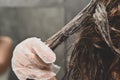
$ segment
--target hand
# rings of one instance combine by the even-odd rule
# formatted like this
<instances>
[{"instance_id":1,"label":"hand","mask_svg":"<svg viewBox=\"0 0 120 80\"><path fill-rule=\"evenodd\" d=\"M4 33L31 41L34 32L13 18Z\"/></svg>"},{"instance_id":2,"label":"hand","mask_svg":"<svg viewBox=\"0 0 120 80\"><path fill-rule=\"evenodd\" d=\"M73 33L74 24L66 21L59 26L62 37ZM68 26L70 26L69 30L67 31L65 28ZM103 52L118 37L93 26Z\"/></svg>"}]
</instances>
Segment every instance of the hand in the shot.
<instances>
[{"instance_id":1,"label":"hand","mask_svg":"<svg viewBox=\"0 0 120 80\"><path fill-rule=\"evenodd\" d=\"M41 40L37 38L29 38L25 40L24 41L17 45L13 53L12 64L12 68L15 73L20 80L24 80L28 79L33 80L31 79L36 80L50 80L55 76L56 76L57 71L58 73L59 67L56 65L54 65L55 59L56 61L56 56L54 52L46 45ZM52 79L54 80L56 78Z\"/></svg>"},{"instance_id":2,"label":"hand","mask_svg":"<svg viewBox=\"0 0 120 80\"><path fill-rule=\"evenodd\" d=\"M12 54L12 50L13 42L11 38L5 36L1 36L0 39L0 74L3 74L7 69L10 65Z\"/></svg>"}]
</instances>

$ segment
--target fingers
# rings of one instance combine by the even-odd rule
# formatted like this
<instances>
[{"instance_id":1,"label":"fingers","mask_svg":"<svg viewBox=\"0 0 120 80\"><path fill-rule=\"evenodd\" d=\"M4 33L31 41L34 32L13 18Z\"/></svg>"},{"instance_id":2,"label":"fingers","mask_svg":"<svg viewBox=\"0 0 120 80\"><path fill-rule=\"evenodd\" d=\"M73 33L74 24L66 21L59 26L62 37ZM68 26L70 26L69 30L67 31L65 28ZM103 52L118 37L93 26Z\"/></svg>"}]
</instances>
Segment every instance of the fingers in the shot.
<instances>
[{"instance_id":1,"label":"fingers","mask_svg":"<svg viewBox=\"0 0 120 80\"><path fill-rule=\"evenodd\" d=\"M54 61L55 63L56 57L56 56L54 52L46 45L41 40L37 38L29 38L25 40L24 41L17 45L13 53L12 64L12 68L13 70L20 80L32 79L39 80L47 80L55 76L59 69L60 68L56 65L53 65Z\"/></svg>"}]
</instances>

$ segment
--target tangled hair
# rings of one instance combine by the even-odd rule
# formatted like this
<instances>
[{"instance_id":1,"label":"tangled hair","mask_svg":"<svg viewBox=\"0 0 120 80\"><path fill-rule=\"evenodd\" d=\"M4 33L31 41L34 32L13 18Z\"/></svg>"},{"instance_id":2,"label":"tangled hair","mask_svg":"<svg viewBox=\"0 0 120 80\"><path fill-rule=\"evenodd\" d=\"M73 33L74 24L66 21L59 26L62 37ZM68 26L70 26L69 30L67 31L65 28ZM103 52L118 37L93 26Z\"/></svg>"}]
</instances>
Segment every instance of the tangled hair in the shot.
<instances>
[{"instance_id":1,"label":"tangled hair","mask_svg":"<svg viewBox=\"0 0 120 80\"><path fill-rule=\"evenodd\" d=\"M94 6L91 6L90 10L92 9L91 13L87 14L87 16L83 22L82 21L81 28L76 32L79 32L80 33L78 42L75 44L74 49L72 52L70 60L68 63L68 69L65 75L64 80L120 80L120 0L97 0L94 4Z\"/></svg>"}]
</instances>

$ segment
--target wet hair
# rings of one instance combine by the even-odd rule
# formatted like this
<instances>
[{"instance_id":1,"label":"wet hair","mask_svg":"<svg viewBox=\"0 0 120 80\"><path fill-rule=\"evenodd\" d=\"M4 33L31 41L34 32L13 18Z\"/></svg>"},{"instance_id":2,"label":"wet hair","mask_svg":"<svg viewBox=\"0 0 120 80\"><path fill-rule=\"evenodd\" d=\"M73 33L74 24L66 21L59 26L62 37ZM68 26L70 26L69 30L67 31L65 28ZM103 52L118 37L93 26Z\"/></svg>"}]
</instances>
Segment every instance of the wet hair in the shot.
<instances>
[{"instance_id":1,"label":"wet hair","mask_svg":"<svg viewBox=\"0 0 120 80\"><path fill-rule=\"evenodd\" d=\"M90 14L93 14L87 17L86 18L86 22L85 22L81 24L82 26L78 33L80 32L77 43L75 43L75 45L71 55L70 60L68 63L68 68L63 80L116 80L120 79L120 40L120 1L118 0L105 0L109 2L107 3L106 1L106 4L98 2L96 4L93 13Z\"/></svg>"}]
</instances>

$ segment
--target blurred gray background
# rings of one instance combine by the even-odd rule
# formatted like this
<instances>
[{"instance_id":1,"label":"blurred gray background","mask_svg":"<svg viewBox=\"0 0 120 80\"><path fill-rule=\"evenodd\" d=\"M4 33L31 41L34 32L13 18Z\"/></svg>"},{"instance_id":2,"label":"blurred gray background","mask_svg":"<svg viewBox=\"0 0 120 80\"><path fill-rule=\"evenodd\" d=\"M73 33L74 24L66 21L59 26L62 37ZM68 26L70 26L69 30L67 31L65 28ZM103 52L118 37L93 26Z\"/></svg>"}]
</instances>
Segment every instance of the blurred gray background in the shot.
<instances>
[{"instance_id":1,"label":"blurred gray background","mask_svg":"<svg viewBox=\"0 0 120 80\"><path fill-rule=\"evenodd\" d=\"M50 37L59 30L67 23L80 11L88 4L90 0L0 0L0 35L5 35L11 37L14 41L14 45L18 44L20 42L25 39L29 37L38 37L42 39L44 41L48 38ZM67 50L70 43L71 43L70 40L68 40L63 43L55 49L55 52L57 56L57 58L56 65L57 63L60 67L61 65L61 69L57 76L59 80L61 80L61 79L65 72L66 58L68 52ZM4 76L0 76L0 80L18 80L14 74L11 69L9 69Z\"/></svg>"}]
</instances>

